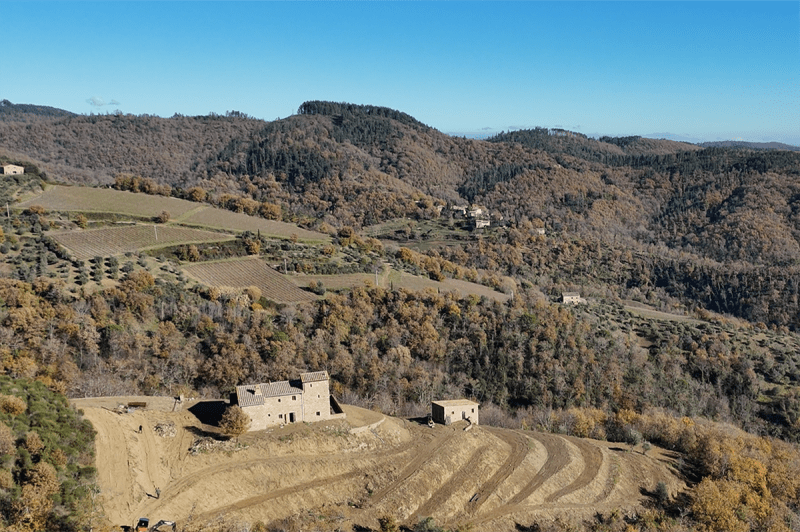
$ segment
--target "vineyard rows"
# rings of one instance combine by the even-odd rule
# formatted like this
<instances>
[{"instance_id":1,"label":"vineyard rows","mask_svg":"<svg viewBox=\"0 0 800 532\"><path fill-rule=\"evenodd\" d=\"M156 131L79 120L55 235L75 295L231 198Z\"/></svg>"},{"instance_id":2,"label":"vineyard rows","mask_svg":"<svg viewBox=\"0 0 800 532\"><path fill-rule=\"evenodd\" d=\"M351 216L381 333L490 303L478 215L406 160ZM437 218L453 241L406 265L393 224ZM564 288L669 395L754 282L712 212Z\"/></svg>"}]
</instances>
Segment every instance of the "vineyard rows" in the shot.
<instances>
[{"instance_id":1,"label":"vineyard rows","mask_svg":"<svg viewBox=\"0 0 800 532\"><path fill-rule=\"evenodd\" d=\"M233 239L232 235L182 227L158 225L137 225L133 226L112 227L85 231L73 231L51 235L54 240L67 249L79 260L85 260L98 256L103 257L119 255L124 253L183 244L192 244L210 242L218 242Z\"/></svg>"},{"instance_id":2,"label":"vineyard rows","mask_svg":"<svg viewBox=\"0 0 800 532\"><path fill-rule=\"evenodd\" d=\"M49 211L72 212L93 212L112 213L143 218L153 218L166 210L173 222L200 227L206 227L234 232L250 231L254 233L260 232L262 236L288 239L296 236L298 240L309 242L330 242L330 236L317 232L303 229L293 224L265 219L245 214L236 213L207 205L176 198L150 195L117 190L86 187L71 187L54 185L49 187L41 194L15 205L22 209L35 205L41 206Z\"/></svg>"},{"instance_id":3,"label":"vineyard rows","mask_svg":"<svg viewBox=\"0 0 800 532\"><path fill-rule=\"evenodd\" d=\"M265 298L280 303L289 303L315 300L316 296L299 288L258 258L246 258L234 260L216 262L202 263L184 266L184 271L201 283L212 287L225 288L245 288L251 286L255 286L259 288Z\"/></svg>"},{"instance_id":4,"label":"vineyard rows","mask_svg":"<svg viewBox=\"0 0 800 532\"><path fill-rule=\"evenodd\" d=\"M201 204L175 198L156 196L117 190L86 187L49 186L41 195L29 199L17 205L20 208L26 208L32 205L39 205L50 211L76 212L92 212L115 213L131 216L151 218L166 210L173 218L180 216L199 206Z\"/></svg>"},{"instance_id":5,"label":"vineyard rows","mask_svg":"<svg viewBox=\"0 0 800 532\"><path fill-rule=\"evenodd\" d=\"M263 237L274 237L287 239L295 235L299 241L313 241L317 242L330 241L330 237L324 234L303 229L293 224L270 220L211 207L203 207L192 212L187 216L176 221L186 224L221 229L231 231L249 231L253 233L259 232Z\"/></svg>"}]
</instances>

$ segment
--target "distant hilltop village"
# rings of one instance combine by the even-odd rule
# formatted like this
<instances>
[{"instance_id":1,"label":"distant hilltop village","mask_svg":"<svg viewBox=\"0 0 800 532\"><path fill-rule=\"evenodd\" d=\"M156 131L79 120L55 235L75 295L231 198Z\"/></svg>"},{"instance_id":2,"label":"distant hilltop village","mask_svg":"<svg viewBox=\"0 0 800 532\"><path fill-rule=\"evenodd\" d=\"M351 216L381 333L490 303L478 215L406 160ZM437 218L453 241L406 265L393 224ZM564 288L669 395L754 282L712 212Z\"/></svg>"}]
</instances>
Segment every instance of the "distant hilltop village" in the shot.
<instances>
[{"instance_id":1,"label":"distant hilltop village","mask_svg":"<svg viewBox=\"0 0 800 532\"><path fill-rule=\"evenodd\" d=\"M466 219L470 221L473 228L478 229L491 226L491 217L489 211L484 207L472 204L474 205L453 205L449 208L454 217L458 217ZM503 219L502 215L498 215L497 221L502 221Z\"/></svg>"},{"instance_id":2,"label":"distant hilltop village","mask_svg":"<svg viewBox=\"0 0 800 532\"><path fill-rule=\"evenodd\" d=\"M493 221L497 224L504 224L505 218L502 214L490 212L486 207L474 204L468 205L458 205L454 204L449 207L450 214L455 218L460 218L469 221L472 228L479 229L486 227L490 227ZM545 235L546 231L544 227L535 227L534 232L538 235ZM440 212L445 209L441 204L438 208Z\"/></svg>"}]
</instances>

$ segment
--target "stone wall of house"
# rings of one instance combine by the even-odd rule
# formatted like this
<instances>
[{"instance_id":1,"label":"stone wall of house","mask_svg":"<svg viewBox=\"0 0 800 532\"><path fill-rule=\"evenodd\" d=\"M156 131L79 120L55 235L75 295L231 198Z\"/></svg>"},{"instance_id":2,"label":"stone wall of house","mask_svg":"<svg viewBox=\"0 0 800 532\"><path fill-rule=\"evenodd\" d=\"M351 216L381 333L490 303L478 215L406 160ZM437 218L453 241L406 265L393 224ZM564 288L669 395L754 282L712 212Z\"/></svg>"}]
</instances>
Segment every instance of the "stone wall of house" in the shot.
<instances>
[{"instance_id":1,"label":"stone wall of house","mask_svg":"<svg viewBox=\"0 0 800 532\"><path fill-rule=\"evenodd\" d=\"M289 395L265 398L265 402L263 407L268 413L268 425L276 425L303 422L303 395L299 393L295 395Z\"/></svg>"},{"instance_id":2,"label":"stone wall of house","mask_svg":"<svg viewBox=\"0 0 800 532\"><path fill-rule=\"evenodd\" d=\"M241 407L244 413L245 413L249 416L251 421L248 431L264 430L268 425L268 413L262 405L257 405L255 406Z\"/></svg>"},{"instance_id":3,"label":"stone wall of house","mask_svg":"<svg viewBox=\"0 0 800 532\"><path fill-rule=\"evenodd\" d=\"M9 165L0 166L0 173L12 175L20 174L24 174L24 167L20 166L14 165L9 164Z\"/></svg>"},{"instance_id":4,"label":"stone wall of house","mask_svg":"<svg viewBox=\"0 0 800 532\"><path fill-rule=\"evenodd\" d=\"M242 407L242 410L249 415L251 420L250 431L263 430L271 426L303 421L303 399L302 394L291 395L275 397L265 397L263 405L258 405L246 407Z\"/></svg>"},{"instance_id":5,"label":"stone wall of house","mask_svg":"<svg viewBox=\"0 0 800 532\"><path fill-rule=\"evenodd\" d=\"M326 378L325 380L307 382L303 384L304 394L303 392L304 408L304 420L308 422L313 422L331 419L329 382Z\"/></svg>"},{"instance_id":6,"label":"stone wall of house","mask_svg":"<svg viewBox=\"0 0 800 532\"><path fill-rule=\"evenodd\" d=\"M474 424L479 424L479 407L476 403L460 405L446 404L437 404L435 401L431 406L431 413L434 422L442 424L448 424L448 422L456 422L464 419L468 419Z\"/></svg>"}]
</instances>

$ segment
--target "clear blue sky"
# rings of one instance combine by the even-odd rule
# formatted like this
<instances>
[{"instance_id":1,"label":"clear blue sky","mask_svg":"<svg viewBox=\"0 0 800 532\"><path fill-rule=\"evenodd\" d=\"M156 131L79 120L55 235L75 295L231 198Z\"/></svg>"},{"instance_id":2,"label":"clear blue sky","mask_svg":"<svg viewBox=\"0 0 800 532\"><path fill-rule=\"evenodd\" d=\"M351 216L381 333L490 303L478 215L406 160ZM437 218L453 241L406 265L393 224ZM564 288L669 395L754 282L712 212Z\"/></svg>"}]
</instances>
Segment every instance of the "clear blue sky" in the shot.
<instances>
[{"instance_id":1,"label":"clear blue sky","mask_svg":"<svg viewBox=\"0 0 800 532\"><path fill-rule=\"evenodd\" d=\"M0 39L0 99L53 106L80 113L120 111L170 116L176 112L189 115L237 110L269 120L293 114L303 101L314 99L381 105L404 111L441 131L454 133L503 130L541 126L612 135L670 133L705 141L740 137L753 141L776 140L800 145L800 2L420 2L181 2L98 2L0 2L0 20L16 31Z\"/></svg>"}]
</instances>

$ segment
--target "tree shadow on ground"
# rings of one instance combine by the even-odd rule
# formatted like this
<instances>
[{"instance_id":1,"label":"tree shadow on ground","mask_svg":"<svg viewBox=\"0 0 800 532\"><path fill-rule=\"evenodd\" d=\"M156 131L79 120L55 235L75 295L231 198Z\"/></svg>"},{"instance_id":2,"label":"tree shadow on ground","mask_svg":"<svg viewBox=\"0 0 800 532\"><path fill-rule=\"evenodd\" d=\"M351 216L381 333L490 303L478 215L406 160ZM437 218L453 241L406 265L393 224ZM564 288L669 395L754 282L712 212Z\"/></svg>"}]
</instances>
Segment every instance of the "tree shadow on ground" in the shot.
<instances>
[{"instance_id":1,"label":"tree shadow on ground","mask_svg":"<svg viewBox=\"0 0 800 532\"><path fill-rule=\"evenodd\" d=\"M218 440L223 438L218 432L206 430L202 427L190 426L186 426L185 429L192 434L198 437L206 437Z\"/></svg>"}]
</instances>

